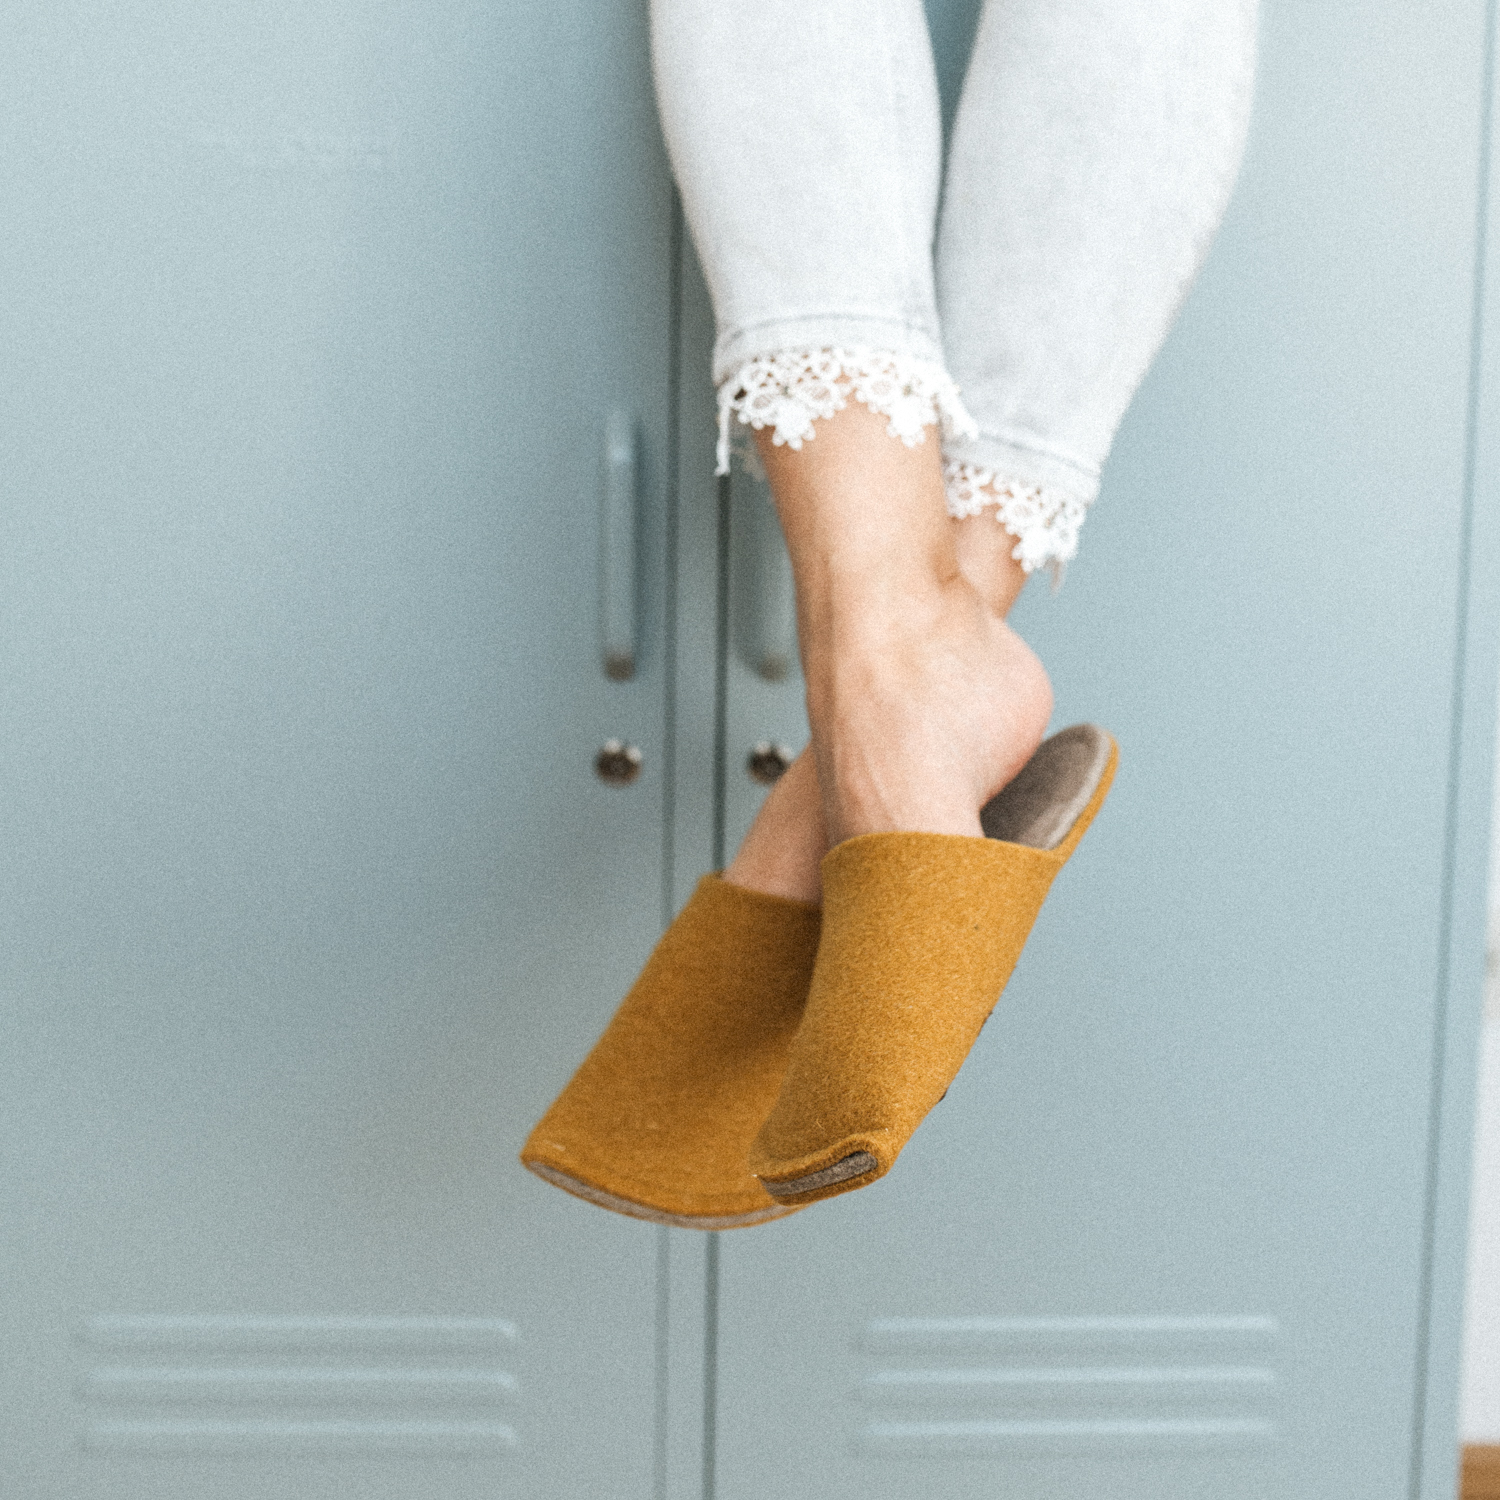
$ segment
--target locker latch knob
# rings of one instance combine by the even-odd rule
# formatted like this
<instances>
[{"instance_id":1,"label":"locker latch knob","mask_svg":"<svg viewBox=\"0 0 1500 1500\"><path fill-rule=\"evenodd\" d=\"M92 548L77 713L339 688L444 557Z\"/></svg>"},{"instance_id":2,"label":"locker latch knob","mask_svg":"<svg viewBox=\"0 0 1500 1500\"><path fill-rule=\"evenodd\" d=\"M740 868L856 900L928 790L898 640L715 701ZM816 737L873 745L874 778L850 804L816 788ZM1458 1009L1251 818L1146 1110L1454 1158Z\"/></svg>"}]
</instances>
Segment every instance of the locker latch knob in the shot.
<instances>
[{"instance_id":1,"label":"locker latch knob","mask_svg":"<svg viewBox=\"0 0 1500 1500\"><path fill-rule=\"evenodd\" d=\"M780 744L766 741L755 744L747 757L746 768L750 778L758 784L769 785L778 780L790 766L794 757L792 752Z\"/></svg>"},{"instance_id":2,"label":"locker latch knob","mask_svg":"<svg viewBox=\"0 0 1500 1500\"><path fill-rule=\"evenodd\" d=\"M642 767L642 752L635 746L617 739L611 739L606 741L596 754L594 765L597 776L606 783L613 785L626 785L636 780Z\"/></svg>"}]
</instances>

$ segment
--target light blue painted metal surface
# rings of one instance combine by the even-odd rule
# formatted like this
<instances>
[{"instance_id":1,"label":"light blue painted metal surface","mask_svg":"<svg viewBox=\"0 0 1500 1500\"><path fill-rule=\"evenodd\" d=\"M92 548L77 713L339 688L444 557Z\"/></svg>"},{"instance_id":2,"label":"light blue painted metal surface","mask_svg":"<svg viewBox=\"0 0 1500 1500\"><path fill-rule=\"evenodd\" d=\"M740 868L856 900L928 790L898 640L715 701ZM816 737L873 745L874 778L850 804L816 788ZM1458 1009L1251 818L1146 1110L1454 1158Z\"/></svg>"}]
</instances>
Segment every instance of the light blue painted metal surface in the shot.
<instances>
[{"instance_id":1,"label":"light blue painted metal surface","mask_svg":"<svg viewBox=\"0 0 1500 1500\"><path fill-rule=\"evenodd\" d=\"M665 782L664 515L671 327L672 205L649 93L643 7L598 0L530 8L469 3L83 4L8 5L0 19L0 381L0 823L4 829L0 1171L0 1491L8 1500L468 1496L647 1496L657 1468L657 1236L538 1184L514 1160L525 1131L602 1025L660 926ZM611 683L602 672L594 584L606 421L624 410L639 434L642 536L636 677ZM590 762L610 736L639 745L645 768L631 787L601 785Z\"/></svg>"},{"instance_id":2,"label":"light blue painted metal surface","mask_svg":"<svg viewBox=\"0 0 1500 1500\"><path fill-rule=\"evenodd\" d=\"M802 743L800 688L752 670L778 629L753 493L715 499L704 299L689 271L673 309L676 232L650 104L641 6L570 3L537 11L446 2L433 6L13 7L0 22L5 379L0 395L0 813L5 831L0 1318L0 1488L7 1497L404 1496L950 1496L1289 1497L1441 1495L1450 1473L1457 1289L1496 624L1493 400L1467 443L1483 7L1269 10L1257 134L1222 243L1127 427L1065 594L1028 596L1018 617L1055 671L1060 719L1098 717L1125 745L1120 788L1052 899L1009 996L957 1086L885 1184L720 1244L609 1218L525 1178L513 1150L610 1012L661 921L758 805L744 759L758 740ZM639 780L602 786L590 759L609 737L642 748ZM950 89L974 9L930 7ZM619 546L630 508L620 433L636 434L639 541ZM603 651L635 629L636 676L608 681ZM680 454L671 455L673 326L680 323Z\"/></svg>"},{"instance_id":3,"label":"light blue painted metal surface","mask_svg":"<svg viewBox=\"0 0 1500 1500\"><path fill-rule=\"evenodd\" d=\"M1259 109L1241 187L1209 266L1123 430L1080 556L1059 598L1033 587L1016 615L1055 675L1059 723L1096 718L1120 736L1123 766L1110 803L1049 902L1009 992L957 1083L884 1183L721 1244L716 1494L723 1500L990 1495L1151 1500L1441 1496L1453 1474L1456 1296L1474 1023L1496 615L1492 416L1484 415L1475 513L1469 507L1473 306L1486 6L1414 10L1375 0L1358 8L1267 6ZM795 708L732 662L727 720L746 741ZM742 825L754 796L733 780L741 745L730 735L726 778ZM936 7L938 38L963 39L961 8Z\"/></svg>"}]
</instances>

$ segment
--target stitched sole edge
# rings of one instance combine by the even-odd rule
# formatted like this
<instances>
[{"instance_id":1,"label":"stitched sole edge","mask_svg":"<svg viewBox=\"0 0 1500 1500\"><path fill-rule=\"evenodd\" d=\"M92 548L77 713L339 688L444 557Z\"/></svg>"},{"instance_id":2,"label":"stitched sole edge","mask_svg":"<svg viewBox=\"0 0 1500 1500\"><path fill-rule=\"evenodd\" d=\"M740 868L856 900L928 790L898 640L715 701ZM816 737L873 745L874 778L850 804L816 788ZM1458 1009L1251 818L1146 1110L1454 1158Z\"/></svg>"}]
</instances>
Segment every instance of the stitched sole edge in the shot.
<instances>
[{"instance_id":1,"label":"stitched sole edge","mask_svg":"<svg viewBox=\"0 0 1500 1500\"><path fill-rule=\"evenodd\" d=\"M538 1163L524 1162L528 1169L550 1183L584 1200L633 1218L670 1226L710 1231L748 1226L784 1216L794 1211L797 1205L777 1205L741 1214L693 1216L670 1213L608 1192L581 1181L555 1168Z\"/></svg>"}]
</instances>

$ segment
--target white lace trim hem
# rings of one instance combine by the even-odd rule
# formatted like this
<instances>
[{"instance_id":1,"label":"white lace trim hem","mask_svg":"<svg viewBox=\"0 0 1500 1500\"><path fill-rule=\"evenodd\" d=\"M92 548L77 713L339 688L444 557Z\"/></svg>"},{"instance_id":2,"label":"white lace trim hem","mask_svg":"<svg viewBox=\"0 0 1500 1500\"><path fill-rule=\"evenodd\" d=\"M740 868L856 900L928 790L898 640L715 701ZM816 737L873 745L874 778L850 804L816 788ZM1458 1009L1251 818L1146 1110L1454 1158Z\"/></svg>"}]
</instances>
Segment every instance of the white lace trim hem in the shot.
<instances>
[{"instance_id":1,"label":"white lace trim hem","mask_svg":"<svg viewBox=\"0 0 1500 1500\"><path fill-rule=\"evenodd\" d=\"M773 442L800 451L803 441L814 436L814 421L831 417L854 397L873 411L888 418L888 432L910 447L924 442L926 427L940 423L945 437L977 437L977 426L963 405L957 385L939 363L898 352L868 347L790 349L748 360L718 390L719 429L716 474L729 473L732 424L736 421L757 431L771 428Z\"/></svg>"},{"instance_id":2,"label":"white lace trim hem","mask_svg":"<svg viewBox=\"0 0 1500 1500\"><path fill-rule=\"evenodd\" d=\"M1064 567L1077 555L1079 531L1087 513L1087 503L1067 492L1050 486L1029 485L998 475L994 469L952 460L943 465L949 515L959 519L977 515L988 505L996 506L996 519L1018 542L1012 553L1027 574L1045 566L1056 584L1060 582Z\"/></svg>"}]
</instances>

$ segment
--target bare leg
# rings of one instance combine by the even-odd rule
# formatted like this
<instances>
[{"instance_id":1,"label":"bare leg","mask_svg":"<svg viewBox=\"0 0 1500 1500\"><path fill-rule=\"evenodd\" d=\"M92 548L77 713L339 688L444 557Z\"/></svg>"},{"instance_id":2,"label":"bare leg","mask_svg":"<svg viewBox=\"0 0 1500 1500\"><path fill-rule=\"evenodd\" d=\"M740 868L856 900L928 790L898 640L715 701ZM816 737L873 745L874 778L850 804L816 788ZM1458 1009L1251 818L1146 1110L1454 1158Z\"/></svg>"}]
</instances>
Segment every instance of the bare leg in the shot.
<instances>
[{"instance_id":1,"label":"bare leg","mask_svg":"<svg viewBox=\"0 0 1500 1500\"><path fill-rule=\"evenodd\" d=\"M817 437L797 452L761 439L761 450L786 530L798 587L799 624L814 742L773 789L725 876L736 884L801 899L818 899L818 863L829 844L859 833L908 829L978 835L978 808L1023 765L1040 739L1051 710L1050 688L1038 660L1003 621L1026 577L1010 554L1015 542L989 513L958 522L945 515L935 435L912 449L887 434L885 420L854 404L818 426Z\"/></svg>"}]
</instances>

